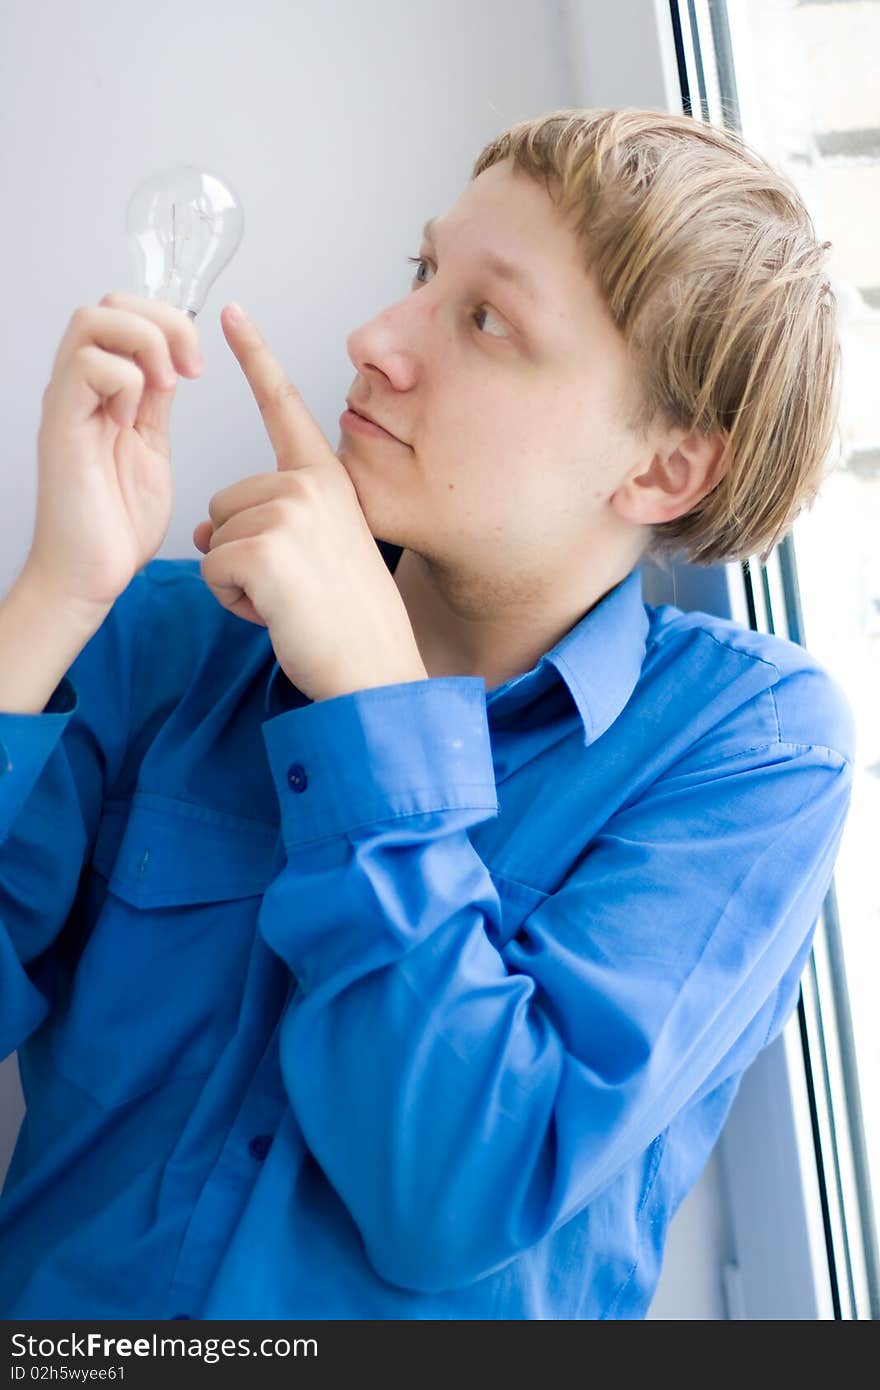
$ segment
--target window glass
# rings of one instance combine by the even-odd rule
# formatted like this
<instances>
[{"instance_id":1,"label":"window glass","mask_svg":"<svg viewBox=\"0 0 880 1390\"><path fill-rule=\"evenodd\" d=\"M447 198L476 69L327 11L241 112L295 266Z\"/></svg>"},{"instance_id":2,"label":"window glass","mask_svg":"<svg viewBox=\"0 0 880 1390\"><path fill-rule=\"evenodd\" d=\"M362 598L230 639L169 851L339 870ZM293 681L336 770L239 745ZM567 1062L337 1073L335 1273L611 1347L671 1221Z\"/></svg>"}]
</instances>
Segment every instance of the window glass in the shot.
<instances>
[{"instance_id":1,"label":"window glass","mask_svg":"<svg viewBox=\"0 0 880 1390\"><path fill-rule=\"evenodd\" d=\"M839 311L843 361L839 456L812 508L801 515L792 532L805 644L843 685L856 717L858 747L852 806L835 871L835 885L856 1051L875 1224L880 1181L880 886L876 844L880 823L880 359L880 88L875 71L880 48L880 4L875 0L800 0L728 0L726 15L733 79L730 88L744 138L795 182L811 214L818 238L833 243L828 262ZM712 26L717 40L717 5Z\"/></svg>"}]
</instances>

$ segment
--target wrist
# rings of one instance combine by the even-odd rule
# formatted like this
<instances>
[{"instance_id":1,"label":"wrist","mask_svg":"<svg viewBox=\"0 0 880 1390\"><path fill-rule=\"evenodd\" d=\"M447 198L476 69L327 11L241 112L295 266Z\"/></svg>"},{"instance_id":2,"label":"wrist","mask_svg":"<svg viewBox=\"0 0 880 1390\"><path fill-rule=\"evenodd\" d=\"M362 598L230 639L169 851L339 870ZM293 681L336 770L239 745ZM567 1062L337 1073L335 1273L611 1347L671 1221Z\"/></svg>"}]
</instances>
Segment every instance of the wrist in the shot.
<instances>
[{"instance_id":1,"label":"wrist","mask_svg":"<svg viewBox=\"0 0 880 1390\"><path fill-rule=\"evenodd\" d=\"M30 613L34 619L87 640L99 629L113 605L86 602L59 590L26 565L2 602L9 603L23 613Z\"/></svg>"},{"instance_id":2,"label":"wrist","mask_svg":"<svg viewBox=\"0 0 880 1390\"><path fill-rule=\"evenodd\" d=\"M429 679L428 673L420 659L410 660L396 664L389 664L373 671L347 675L341 674L325 686L312 698L317 702L361 690Z\"/></svg>"}]
</instances>

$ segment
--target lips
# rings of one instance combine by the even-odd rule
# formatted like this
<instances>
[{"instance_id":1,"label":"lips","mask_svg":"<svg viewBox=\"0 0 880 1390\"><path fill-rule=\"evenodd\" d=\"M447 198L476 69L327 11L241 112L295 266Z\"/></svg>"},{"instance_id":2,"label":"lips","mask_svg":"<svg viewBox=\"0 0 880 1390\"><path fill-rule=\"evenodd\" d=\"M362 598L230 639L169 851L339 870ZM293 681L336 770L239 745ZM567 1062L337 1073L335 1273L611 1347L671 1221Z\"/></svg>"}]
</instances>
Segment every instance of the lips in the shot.
<instances>
[{"instance_id":1,"label":"lips","mask_svg":"<svg viewBox=\"0 0 880 1390\"><path fill-rule=\"evenodd\" d=\"M382 422L370 414L362 408L355 406L351 400L347 398L346 403L351 410L356 414L385 430L395 438L397 438Z\"/></svg>"}]
</instances>

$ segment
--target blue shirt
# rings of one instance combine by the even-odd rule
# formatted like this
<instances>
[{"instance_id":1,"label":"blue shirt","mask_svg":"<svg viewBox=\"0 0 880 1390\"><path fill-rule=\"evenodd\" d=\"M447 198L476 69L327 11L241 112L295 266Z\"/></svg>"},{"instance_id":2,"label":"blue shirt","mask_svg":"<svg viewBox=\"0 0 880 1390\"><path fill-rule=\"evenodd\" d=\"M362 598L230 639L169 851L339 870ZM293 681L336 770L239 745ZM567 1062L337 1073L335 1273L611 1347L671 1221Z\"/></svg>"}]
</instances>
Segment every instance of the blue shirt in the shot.
<instances>
[{"instance_id":1,"label":"blue shirt","mask_svg":"<svg viewBox=\"0 0 880 1390\"><path fill-rule=\"evenodd\" d=\"M854 720L842 690L803 647L708 614L643 603L640 566L611 590L530 670L488 691L482 677L440 677L308 701L278 667L267 630L224 611L202 581L197 560L154 560L137 574L39 714L0 714L0 1054L17 1048L27 1109L0 1202L0 1313L5 1318L642 1319L656 1287L668 1223L712 1151L744 1070L790 1016L849 808L854 754ZM380 543L390 569L401 552Z\"/></svg>"}]
</instances>

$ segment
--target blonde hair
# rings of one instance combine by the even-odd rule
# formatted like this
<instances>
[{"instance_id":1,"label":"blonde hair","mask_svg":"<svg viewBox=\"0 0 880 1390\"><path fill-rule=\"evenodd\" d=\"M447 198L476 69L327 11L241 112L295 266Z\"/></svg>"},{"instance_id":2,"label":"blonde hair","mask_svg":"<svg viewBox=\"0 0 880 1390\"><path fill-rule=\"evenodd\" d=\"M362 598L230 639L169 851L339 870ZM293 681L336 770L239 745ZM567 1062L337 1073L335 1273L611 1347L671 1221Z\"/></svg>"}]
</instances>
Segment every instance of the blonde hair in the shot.
<instances>
[{"instance_id":1,"label":"blonde hair","mask_svg":"<svg viewBox=\"0 0 880 1390\"><path fill-rule=\"evenodd\" d=\"M565 108L514 125L486 145L473 165L472 178L503 158L545 186L576 235L614 321L628 343L636 368L638 402L630 426L643 431L659 417L673 427L722 434L721 480L684 515L650 527L645 554L662 565L673 554L702 566L759 554L762 562L818 493L837 427L840 363L836 302L823 264L831 243L818 243L809 213L793 184L731 132L659 110Z\"/></svg>"}]
</instances>

